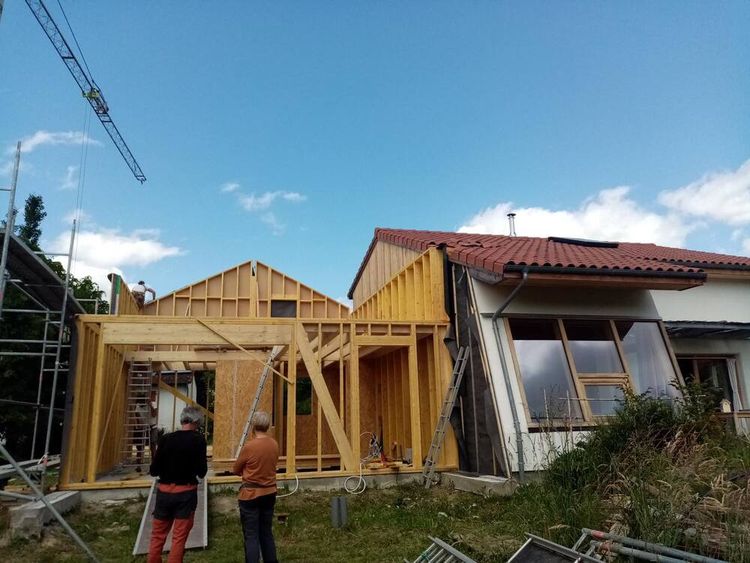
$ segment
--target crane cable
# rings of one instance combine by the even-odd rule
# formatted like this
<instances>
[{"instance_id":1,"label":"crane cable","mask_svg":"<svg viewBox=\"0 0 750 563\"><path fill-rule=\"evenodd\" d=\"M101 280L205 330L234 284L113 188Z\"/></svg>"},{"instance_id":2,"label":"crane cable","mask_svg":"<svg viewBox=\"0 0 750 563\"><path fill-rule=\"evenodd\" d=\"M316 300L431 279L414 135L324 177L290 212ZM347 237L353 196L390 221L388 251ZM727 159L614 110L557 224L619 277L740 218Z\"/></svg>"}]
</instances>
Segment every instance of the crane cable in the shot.
<instances>
[{"instance_id":1,"label":"crane cable","mask_svg":"<svg viewBox=\"0 0 750 563\"><path fill-rule=\"evenodd\" d=\"M93 76L84 55L79 43L63 7L60 1L61 0L57 0L57 3L62 13L64 19L66 23L80 55L85 67L88 72L88 77L93 84Z\"/></svg>"}]
</instances>

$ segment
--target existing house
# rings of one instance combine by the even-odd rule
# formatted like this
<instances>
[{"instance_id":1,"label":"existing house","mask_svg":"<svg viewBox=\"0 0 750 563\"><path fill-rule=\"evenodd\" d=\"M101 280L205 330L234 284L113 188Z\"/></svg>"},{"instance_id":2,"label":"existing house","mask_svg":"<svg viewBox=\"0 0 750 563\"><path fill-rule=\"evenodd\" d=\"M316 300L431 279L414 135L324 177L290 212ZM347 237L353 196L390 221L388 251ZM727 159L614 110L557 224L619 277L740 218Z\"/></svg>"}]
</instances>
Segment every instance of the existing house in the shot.
<instances>
[{"instance_id":1,"label":"existing house","mask_svg":"<svg viewBox=\"0 0 750 563\"><path fill-rule=\"evenodd\" d=\"M449 347L469 347L471 358L461 391L457 414L452 421L458 440L461 468L474 473L501 475L540 469L550 453L613 411L625 389L675 397L677 391L671 383L688 375L688 363L699 378L709 378L728 388L735 409L741 409L750 372L742 371L736 359L750 351L747 341L750 302L743 292L750 263L748 259L667 248L649 244L617 243L558 238L536 238L406 230L378 229L350 289L356 315L365 318L404 318L410 316L382 298L383 288L393 285L406 289L415 275L415 264L425 252L438 252L444 260L445 309L451 321ZM719 322L711 327L725 331L722 341L705 339L707 322ZM662 317L666 318L674 339L671 345ZM701 321L700 326L671 320ZM732 301L719 309L712 302ZM686 356L675 357L673 347Z\"/></svg>"}]
</instances>

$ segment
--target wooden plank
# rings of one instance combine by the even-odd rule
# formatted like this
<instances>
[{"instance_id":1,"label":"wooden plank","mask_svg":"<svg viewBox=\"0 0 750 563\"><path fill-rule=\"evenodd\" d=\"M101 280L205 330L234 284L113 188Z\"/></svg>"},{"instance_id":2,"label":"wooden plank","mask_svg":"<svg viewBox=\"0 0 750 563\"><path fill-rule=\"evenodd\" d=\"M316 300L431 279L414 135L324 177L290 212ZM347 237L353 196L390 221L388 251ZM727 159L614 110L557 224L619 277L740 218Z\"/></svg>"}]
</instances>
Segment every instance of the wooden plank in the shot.
<instances>
[{"instance_id":1,"label":"wooden plank","mask_svg":"<svg viewBox=\"0 0 750 563\"><path fill-rule=\"evenodd\" d=\"M416 467L422 467L422 449L420 409L417 351L416 332L414 330L413 342L408 351L408 367L409 389L411 428L411 441L413 465Z\"/></svg>"},{"instance_id":2,"label":"wooden plank","mask_svg":"<svg viewBox=\"0 0 750 563\"><path fill-rule=\"evenodd\" d=\"M224 360L248 360L248 353L253 356L255 360L262 362L266 361L268 354L264 352L246 349L244 352L238 350L218 349L214 351L207 350L179 351L131 351L125 353L125 359L129 362L143 362L147 361L158 362L182 362L186 363L197 362L212 362ZM284 361L286 357L280 357L279 360Z\"/></svg>"},{"instance_id":3,"label":"wooden plank","mask_svg":"<svg viewBox=\"0 0 750 563\"><path fill-rule=\"evenodd\" d=\"M296 474L296 386L297 363L295 359L297 354L297 340L296 333L292 333L289 348L289 357L292 358L289 364L289 368L287 373L290 384L287 388L287 414L285 419L286 429L286 449L287 465L285 470L287 474ZM301 324L297 326L301 329Z\"/></svg>"},{"instance_id":4,"label":"wooden plank","mask_svg":"<svg viewBox=\"0 0 750 563\"><path fill-rule=\"evenodd\" d=\"M104 395L104 376L105 344L104 339L100 336L98 339L95 366L94 389L94 400L91 419L91 430L88 436L88 444L87 463L86 480L93 483L96 479L98 454L98 439L100 435L100 431L102 414L102 406Z\"/></svg>"},{"instance_id":5,"label":"wooden plank","mask_svg":"<svg viewBox=\"0 0 750 563\"><path fill-rule=\"evenodd\" d=\"M411 345L413 340L412 336L377 336L361 335L356 338L358 346L390 346L407 347Z\"/></svg>"},{"instance_id":6,"label":"wooden plank","mask_svg":"<svg viewBox=\"0 0 750 563\"><path fill-rule=\"evenodd\" d=\"M344 463L345 468L352 471L358 468L351 445L348 440L341 420L338 415L324 380L320 367L316 362L304 327L299 323L296 330L296 344L299 350L322 408L337 447ZM294 416L292 411L290 418Z\"/></svg>"},{"instance_id":7,"label":"wooden plank","mask_svg":"<svg viewBox=\"0 0 750 563\"><path fill-rule=\"evenodd\" d=\"M359 353L360 337L356 335L356 331L352 325L351 332L351 348L350 359L349 382L348 390L349 394L349 423L351 442L357 461L361 456L361 441L360 436L361 432L360 395L360 357Z\"/></svg>"},{"instance_id":8,"label":"wooden plank","mask_svg":"<svg viewBox=\"0 0 750 563\"><path fill-rule=\"evenodd\" d=\"M168 392L188 405L198 408L205 416L212 420L214 419L213 414L204 407L174 387L171 386L160 379L159 382L159 388Z\"/></svg>"},{"instance_id":9,"label":"wooden plank","mask_svg":"<svg viewBox=\"0 0 750 563\"><path fill-rule=\"evenodd\" d=\"M128 345L152 344L203 345L211 345L222 344L226 342L237 342L244 345L250 344L259 347L271 347L275 345L286 344L290 341L292 329L290 325L283 326L277 325L222 325L222 330L220 335L198 324L199 319L194 319L192 323L177 322L156 324L148 322L134 323L107 323L103 325L102 330L105 344Z\"/></svg>"}]
</instances>

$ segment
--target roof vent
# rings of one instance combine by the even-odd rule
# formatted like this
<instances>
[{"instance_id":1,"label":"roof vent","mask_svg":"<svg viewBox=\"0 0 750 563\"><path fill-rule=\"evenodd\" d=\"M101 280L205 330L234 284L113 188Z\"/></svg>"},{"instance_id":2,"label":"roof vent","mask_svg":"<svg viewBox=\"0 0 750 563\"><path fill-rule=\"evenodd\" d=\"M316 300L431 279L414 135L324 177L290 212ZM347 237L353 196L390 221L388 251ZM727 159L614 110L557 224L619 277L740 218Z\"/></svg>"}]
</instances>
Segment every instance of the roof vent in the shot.
<instances>
[{"instance_id":1,"label":"roof vent","mask_svg":"<svg viewBox=\"0 0 750 563\"><path fill-rule=\"evenodd\" d=\"M600 241L594 240L573 238L557 237L549 237L547 241L586 247L605 248L618 248L618 242Z\"/></svg>"},{"instance_id":2,"label":"roof vent","mask_svg":"<svg viewBox=\"0 0 750 563\"><path fill-rule=\"evenodd\" d=\"M515 224L515 220L516 214L512 212L507 214L508 219L509 223L509 236L513 236L512 237L516 236Z\"/></svg>"}]
</instances>

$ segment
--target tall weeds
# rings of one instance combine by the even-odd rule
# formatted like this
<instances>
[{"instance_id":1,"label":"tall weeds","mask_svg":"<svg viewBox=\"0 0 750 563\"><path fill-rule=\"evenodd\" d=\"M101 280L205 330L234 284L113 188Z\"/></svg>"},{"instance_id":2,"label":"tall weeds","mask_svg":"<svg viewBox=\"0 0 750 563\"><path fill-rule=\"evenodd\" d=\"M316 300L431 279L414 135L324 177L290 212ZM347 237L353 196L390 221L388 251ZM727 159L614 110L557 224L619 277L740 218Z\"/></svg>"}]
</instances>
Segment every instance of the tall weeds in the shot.
<instances>
[{"instance_id":1,"label":"tall weeds","mask_svg":"<svg viewBox=\"0 0 750 563\"><path fill-rule=\"evenodd\" d=\"M683 397L676 405L641 395L628 395L617 413L607 424L598 426L582 442L551 460L541 481L522 487L509 507L523 531L539 533L567 545L571 545L583 527L596 528L734 561L750 561L750 442L732 433L715 411L715 398L709 388L692 387L683 389Z\"/></svg>"}]
</instances>

